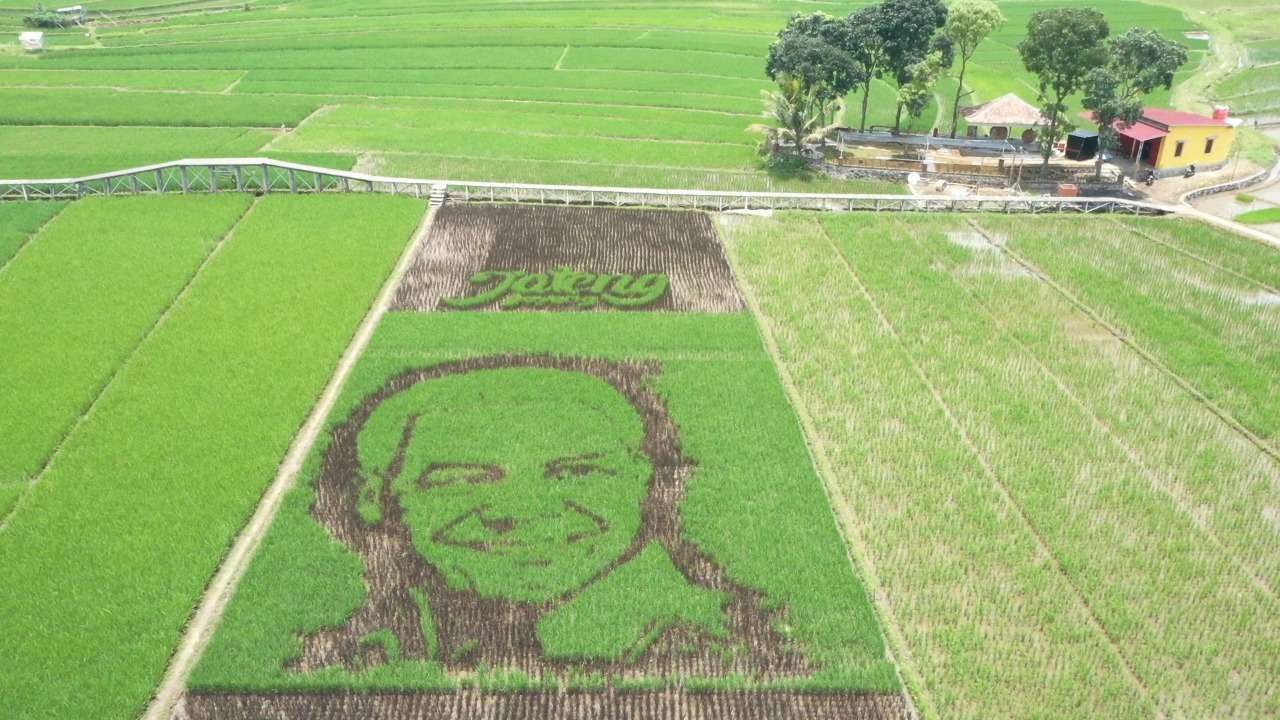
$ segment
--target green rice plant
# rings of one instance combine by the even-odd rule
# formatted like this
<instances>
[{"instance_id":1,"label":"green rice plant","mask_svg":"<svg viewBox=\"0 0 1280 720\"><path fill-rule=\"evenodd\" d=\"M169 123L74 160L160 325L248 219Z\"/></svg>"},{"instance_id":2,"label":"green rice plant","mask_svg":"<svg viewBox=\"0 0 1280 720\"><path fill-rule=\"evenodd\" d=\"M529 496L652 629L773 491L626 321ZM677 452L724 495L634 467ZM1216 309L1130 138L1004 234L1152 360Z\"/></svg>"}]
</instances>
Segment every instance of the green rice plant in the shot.
<instances>
[{"instance_id":1,"label":"green rice plant","mask_svg":"<svg viewBox=\"0 0 1280 720\"><path fill-rule=\"evenodd\" d=\"M1173 247L1192 259L1199 259L1201 263L1214 265L1273 288L1280 288L1280 263L1277 259L1278 252L1268 245L1221 230L1204 223L1183 222L1175 218L1123 219L1126 226Z\"/></svg>"},{"instance_id":2,"label":"green rice plant","mask_svg":"<svg viewBox=\"0 0 1280 720\"><path fill-rule=\"evenodd\" d=\"M251 157L274 136L270 132L237 128L199 128L0 126L0 175L9 178L44 178L75 177L191 157Z\"/></svg>"},{"instance_id":3,"label":"green rice plant","mask_svg":"<svg viewBox=\"0 0 1280 720\"><path fill-rule=\"evenodd\" d=\"M513 156L528 160L555 161L564 159L568 154L576 163L638 165L708 169L749 169L759 160L749 146L718 143L678 142L638 139L548 137L507 132L477 131L462 135L439 134L428 128L340 128L319 125L305 127L273 144L276 150L298 152L401 152L418 153L428 148L433 154L471 159L491 159L499 161Z\"/></svg>"},{"instance_id":4,"label":"green rice plant","mask_svg":"<svg viewBox=\"0 0 1280 720\"><path fill-rule=\"evenodd\" d=\"M1137 361L1124 347L1098 340L1086 318L970 227L951 219L883 220L850 216L823 220L809 244L827 245L827 258L814 261L835 266L856 302L834 303L830 292L810 296L804 312L842 324L852 317L872 315L883 333L877 341L895 348L923 388L916 391L947 417L951 427L914 435L935 445L944 437L958 438L1027 538L1033 538L1047 556L1039 566L1058 576L1074 606L1089 615L1076 628L1105 644L1126 670L1115 674L1135 694L1125 712L1150 714L1150 703L1172 715L1236 714L1266 718L1279 703L1266 666L1280 636L1280 626L1261 619L1273 596L1278 567L1256 550L1272 542L1271 522L1259 508L1276 504L1274 461L1236 435L1168 378ZM772 282L763 292L766 315L778 323L784 357L812 363L803 349L814 344L791 340L803 320L768 311L768 293L788 291ZM866 448L867 432L889 433L874 417L823 436L835 447ZM828 386L808 391L804 377L796 383L806 401L824 408ZM941 716L1005 714L939 703ZM901 596L888 589L891 606L911 609L917 590L906 586ZM999 243L1026 236L1034 221L1019 221L1016 231L991 233ZM859 512L873 546L880 540L876 512ZM1035 703L1054 716L1075 716L1077 696L1069 707ZM964 501L929 505L950 521ZM987 639L1007 631L1002 614L982 634ZM868 341L854 334L847 342L851 352L865 353ZM917 428L899 409L891 415L893 427ZM913 543L898 533L884 540L896 547ZM908 657L920 657L907 626ZM892 577L903 563L876 564ZM912 468L897 463L894 484ZM1087 715L1118 716L1090 707ZM857 507L859 491L846 495ZM891 408L905 403L895 394ZM813 296L829 299L814 307Z\"/></svg>"},{"instance_id":5,"label":"green rice plant","mask_svg":"<svg viewBox=\"0 0 1280 720\"><path fill-rule=\"evenodd\" d=\"M1257 68L1246 68L1229 76L1217 86L1216 91L1220 96L1230 99L1251 95L1275 89L1280 82L1280 66L1268 66Z\"/></svg>"},{"instance_id":6,"label":"green rice plant","mask_svg":"<svg viewBox=\"0 0 1280 720\"><path fill-rule=\"evenodd\" d=\"M206 126L273 127L296 124L316 109L316 104L305 98L260 97L242 95L190 94L178 96L170 93L120 92L85 88L35 89L0 89L0 125L81 125L126 126L130 125L196 127Z\"/></svg>"},{"instance_id":7,"label":"green rice plant","mask_svg":"<svg viewBox=\"0 0 1280 720\"><path fill-rule=\"evenodd\" d=\"M41 67L88 69L138 69L161 68L176 70L240 70L266 68L314 69L339 68L510 68L551 68L562 52L562 48L548 47L529 48L517 47L449 47L445 48L385 48L332 50L322 49L280 50L255 50L235 52L196 52L172 54L144 49L127 54L67 53L41 59Z\"/></svg>"},{"instance_id":8,"label":"green rice plant","mask_svg":"<svg viewBox=\"0 0 1280 720\"><path fill-rule=\"evenodd\" d=\"M0 447L0 484L25 485L45 464L54 450L125 360L134 352L213 248L248 207L248 198L228 196L207 201L181 198L88 199L66 208L0 275L0 304L16 311L0 314L0 344L23 350L6 359L0 377L9 390L0 397L0 433L11 440ZM0 206L0 210L46 208L44 204Z\"/></svg>"},{"instance_id":9,"label":"green rice plant","mask_svg":"<svg viewBox=\"0 0 1280 720\"><path fill-rule=\"evenodd\" d=\"M209 578L277 470L279 462L421 216L423 204L403 198L273 196L259 200L100 399L91 416L64 442L64 449L0 535L0 614L7 619L0 640L0 668L7 704L29 718L126 718L138 716L150 697ZM164 200L172 208L239 201L216 198Z\"/></svg>"},{"instance_id":10,"label":"green rice plant","mask_svg":"<svg viewBox=\"0 0 1280 720\"><path fill-rule=\"evenodd\" d=\"M1221 711L1265 717L1280 709L1280 697L1268 679L1268 659L1280 638L1280 622L1267 622L1258 614L1274 600L1275 566L1256 584L1199 526L1198 507L1181 507L1171 491L1146 478L1126 447L1099 431L1094 417L1061 388L1064 378L1030 365L1027 350L1001 332L990 314L972 311L943 267L973 252L944 235L887 230L892 243L865 232L865 223L836 220L826 224L845 258L851 258L867 288L923 373L935 380L940 397L972 440L974 449L1051 552L1140 682L1151 689L1153 702L1172 714L1203 715ZM1266 478L1270 458L1256 456L1252 457L1261 476L1237 479L1273 502L1278 496ZM1010 228L1009 246L1021 247L1030 234L1025 226ZM1115 593L1114 578L1124 578L1124 596ZM1034 282L1014 271L1009 283ZM1233 518L1226 518L1227 527L1237 531ZM929 239L901 243L902 237Z\"/></svg>"},{"instance_id":11,"label":"green rice plant","mask_svg":"<svg viewBox=\"0 0 1280 720\"><path fill-rule=\"evenodd\" d=\"M513 134L578 138L584 133L594 137L713 142L754 146L757 139L739 123L700 123L677 113L663 113L656 118L651 114L642 118L578 115L570 108L560 106L560 112L520 113L519 128L512 128L514 109L489 111L478 109L464 115L455 115L434 110L343 105L325 113L308 123L308 129L324 127L411 129L464 135L471 131L509 132Z\"/></svg>"},{"instance_id":12,"label":"green rice plant","mask_svg":"<svg viewBox=\"0 0 1280 720\"><path fill-rule=\"evenodd\" d=\"M155 70L121 71L8 69L0 71L0 87L79 87L124 88L138 90L182 90L216 92L229 86L243 74L236 71L177 71Z\"/></svg>"},{"instance_id":13,"label":"green rice plant","mask_svg":"<svg viewBox=\"0 0 1280 720\"><path fill-rule=\"evenodd\" d=\"M1114 225L1076 220L1027 225L1012 221L991 221L990 228L1009 237L1010 248L1021 254L1156 357L1273 447L1280 438L1280 330L1280 306L1273 299L1274 293L1244 279L1198 262L1134 234L1114 233Z\"/></svg>"},{"instance_id":14,"label":"green rice plant","mask_svg":"<svg viewBox=\"0 0 1280 720\"><path fill-rule=\"evenodd\" d=\"M659 92L545 87L523 87L510 85L380 84L366 82L308 81L267 81L248 79L236 87L243 94L289 95L303 93L311 95L331 94L337 103L345 96L353 96L363 103L372 98L396 98L403 97L499 99L529 102L557 102L563 104L595 104L697 110L743 115L752 114L758 104L743 96L738 97L670 91Z\"/></svg>"},{"instance_id":15,"label":"green rice plant","mask_svg":"<svg viewBox=\"0 0 1280 720\"><path fill-rule=\"evenodd\" d=\"M1088 615L998 487L994 486L914 367L912 359L886 327L814 217L784 214L771 219L737 218L722 225L738 276L752 294L760 322L774 339L781 368L792 378L793 400L810 421L810 439L835 488L834 503L889 612L884 619L894 653L924 718L1019 717L1032 708L1045 717L1151 717L1155 707L1130 683L1103 635L1090 627ZM866 219L858 224L866 246L892 246L905 241L900 233ZM926 268L885 265L880 273L899 273L907 283L930 271ZM934 335L946 339L945 324Z\"/></svg>"},{"instance_id":16,"label":"green rice plant","mask_svg":"<svg viewBox=\"0 0 1280 720\"><path fill-rule=\"evenodd\" d=\"M444 179L623 187L686 188L705 188L730 191L849 192L900 194L906 190L899 184L869 180L838 180L818 175L782 177L748 168L724 170L705 170L683 167L606 164L589 164L571 161L542 161L475 159L425 154L396 153L379 156L372 169L384 175Z\"/></svg>"},{"instance_id":17,"label":"green rice plant","mask_svg":"<svg viewBox=\"0 0 1280 720\"><path fill-rule=\"evenodd\" d=\"M25 202L0 204L0 272L11 259L28 241L31 236L51 218L61 211L65 204L60 202Z\"/></svg>"}]
</instances>

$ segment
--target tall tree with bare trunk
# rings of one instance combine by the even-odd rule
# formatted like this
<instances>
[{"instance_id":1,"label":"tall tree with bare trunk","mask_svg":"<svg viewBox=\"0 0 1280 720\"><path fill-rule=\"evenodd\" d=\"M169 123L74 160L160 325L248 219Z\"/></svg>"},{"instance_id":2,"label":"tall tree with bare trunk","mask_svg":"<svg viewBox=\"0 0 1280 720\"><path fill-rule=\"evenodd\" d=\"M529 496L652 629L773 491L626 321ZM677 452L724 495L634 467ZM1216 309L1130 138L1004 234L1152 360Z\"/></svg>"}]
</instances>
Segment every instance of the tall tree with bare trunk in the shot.
<instances>
[{"instance_id":1,"label":"tall tree with bare trunk","mask_svg":"<svg viewBox=\"0 0 1280 720\"><path fill-rule=\"evenodd\" d=\"M968 63L981 43L997 28L1005 22L1005 18L997 6L990 0L955 0L949 5L946 23L943 28L943 34L950 39L960 63L956 92L953 105L950 129L950 138L956 137L960 105L963 97L971 93L964 91L964 81Z\"/></svg>"}]
</instances>

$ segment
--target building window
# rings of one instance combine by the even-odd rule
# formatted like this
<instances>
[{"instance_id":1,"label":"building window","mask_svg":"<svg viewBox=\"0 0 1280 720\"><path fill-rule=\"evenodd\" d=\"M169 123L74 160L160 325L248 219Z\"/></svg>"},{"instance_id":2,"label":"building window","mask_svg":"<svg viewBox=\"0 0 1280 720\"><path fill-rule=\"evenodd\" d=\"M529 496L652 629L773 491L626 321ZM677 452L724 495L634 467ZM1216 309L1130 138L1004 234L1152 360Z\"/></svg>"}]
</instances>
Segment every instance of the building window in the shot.
<instances>
[{"instance_id":1,"label":"building window","mask_svg":"<svg viewBox=\"0 0 1280 720\"><path fill-rule=\"evenodd\" d=\"M1181 157L1183 153L1184 149L1185 143L1184 141L1177 141L1175 146L1174 157Z\"/></svg>"},{"instance_id":2,"label":"building window","mask_svg":"<svg viewBox=\"0 0 1280 720\"><path fill-rule=\"evenodd\" d=\"M1211 137L1206 139L1205 145L1204 152L1207 155L1211 153L1213 149L1215 138Z\"/></svg>"}]
</instances>

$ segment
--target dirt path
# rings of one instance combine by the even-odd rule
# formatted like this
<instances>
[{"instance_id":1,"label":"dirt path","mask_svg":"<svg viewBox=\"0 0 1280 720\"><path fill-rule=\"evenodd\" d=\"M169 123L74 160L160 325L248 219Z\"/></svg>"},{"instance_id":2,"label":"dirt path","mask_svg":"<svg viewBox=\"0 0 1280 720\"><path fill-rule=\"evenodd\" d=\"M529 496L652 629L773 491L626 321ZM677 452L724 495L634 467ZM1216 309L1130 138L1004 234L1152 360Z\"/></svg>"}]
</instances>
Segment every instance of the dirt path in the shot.
<instances>
[{"instance_id":1,"label":"dirt path","mask_svg":"<svg viewBox=\"0 0 1280 720\"><path fill-rule=\"evenodd\" d=\"M427 213L380 292L374 304L360 325L305 424L295 438L274 479L248 523L238 536L200 601L171 660L162 682L144 715L142 720L167 720L172 715L185 688L186 680L208 643L226 607L255 552L273 521L285 494L293 485L305 459L323 427L324 422L355 364L367 346L378 323L387 310L402 277L412 258L429 233L436 211L433 207Z\"/></svg>"}]
</instances>

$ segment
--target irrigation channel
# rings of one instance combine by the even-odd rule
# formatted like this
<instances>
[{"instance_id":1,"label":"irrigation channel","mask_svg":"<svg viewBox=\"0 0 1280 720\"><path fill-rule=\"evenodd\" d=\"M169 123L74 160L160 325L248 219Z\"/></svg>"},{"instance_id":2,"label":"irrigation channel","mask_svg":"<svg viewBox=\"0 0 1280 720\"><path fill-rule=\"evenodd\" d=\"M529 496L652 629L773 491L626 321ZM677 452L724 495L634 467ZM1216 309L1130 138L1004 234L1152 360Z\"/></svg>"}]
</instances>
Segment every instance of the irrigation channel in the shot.
<instances>
[{"instance_id":1,"label":"irrigation channel","mask_svg":"<svg viewBox=\"0 0 1280 720\"><path fill-rule=\"evenodd\" d=\"M75 178L23 180L0 180L0 200L72 199L94 195L104 196L155 193L201 193L234 192L275 193L364 192L429 197L435 205L445 202L492 202L619 207L628 206L714 210L783 210L936 212L1065 213L1156 215L1176 213L1177 208L1129 199L1101 197L959 197L932 195L835 194L780 192L756 192L549 185L384 177L262 158L188 159Z\"/></svg>"}]
</instances>

